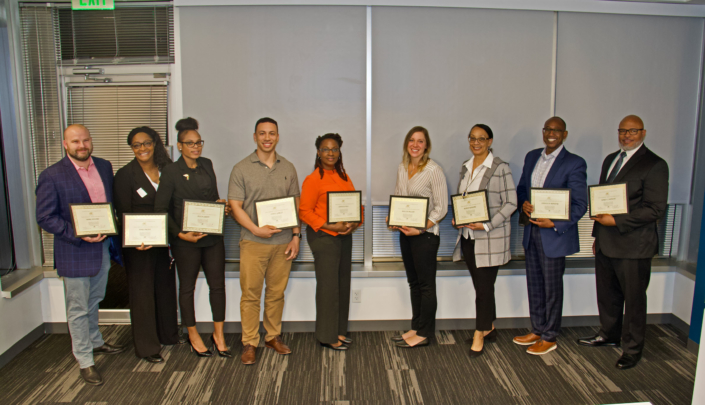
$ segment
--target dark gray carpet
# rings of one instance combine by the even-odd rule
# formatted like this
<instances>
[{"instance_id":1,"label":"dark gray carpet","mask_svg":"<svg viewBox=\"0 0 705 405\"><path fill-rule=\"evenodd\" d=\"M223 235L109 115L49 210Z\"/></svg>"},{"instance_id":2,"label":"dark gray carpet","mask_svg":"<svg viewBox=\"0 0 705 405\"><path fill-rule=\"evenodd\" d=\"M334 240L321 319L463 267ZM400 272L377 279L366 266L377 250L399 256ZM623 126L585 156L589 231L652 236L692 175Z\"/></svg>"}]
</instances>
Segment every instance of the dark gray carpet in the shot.
<instances>
[{"instance_id":1,"label":"dark gray carpet","mask_svg":"<svg viewBox=\"0 0 705 405\"><path fill-rule=\"evenodd\" d=\"M227 334L226 339L237 358L197 358L186 345L165 347L162 352L167 361L160 365L153 365L136 358L132 350L115 356L96 356L97 366L104 376L105 384L100 387L84 385L70 350L69 335L49 335L36 342L0 370L0 404L263 404L334 404L338 405L375 404L597 404L643 402L658 404L691 404L697 358L684 347L685 336L668 325L648 325L644 357L636 368L622 372L613 366L620 354L619 349L581 347L574 343L577 337L594 333L594 327L565 328L558 342L559 348L545 356L532 356L525 353L525 348L512 343L512 337L527 330L500 330L497 343L488 343L484 356L468 359L469 344L465 343L472 331L441 331L431 346L413 349L398 349L388 339L396 332L357 332L349 333L354 342L347 354L319 347L312 333L285 333L283 339L293 350L293 355L281 356L262 345L257 349L258 361L254 366L243 366L239 360L240 351L239 334ZM107 341L121 343L130 342L130 326L105 326L102 330Z\"/></svg>"}]
</instances>

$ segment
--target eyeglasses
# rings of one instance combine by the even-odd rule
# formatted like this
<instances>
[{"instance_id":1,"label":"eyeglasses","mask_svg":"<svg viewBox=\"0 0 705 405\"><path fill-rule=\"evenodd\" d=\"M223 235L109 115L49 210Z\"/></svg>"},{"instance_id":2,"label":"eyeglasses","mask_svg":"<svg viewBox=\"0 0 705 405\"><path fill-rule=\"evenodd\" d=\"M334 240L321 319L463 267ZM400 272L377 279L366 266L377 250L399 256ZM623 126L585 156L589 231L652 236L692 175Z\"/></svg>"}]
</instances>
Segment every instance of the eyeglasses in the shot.
<instances>
[{"instance_id":1,"label":"eyeglasses","mask_svg":"<svg viewBox=\"0 0 705 405\"><path fill-rule=\"evenodd\" d=\"M558 135L562 135L565 131L565 130L549 128L543 128L542 130L544 134L548 134L553 133Z\"/></svg>"},{"instance_id":2,"label":"eyeglasses","mask_svg":"<svg viewBox=\"0 0 705 405\"><path fill-rule=\"evenodd\" d=\"M469 143L483 143L487 142L489 138L480 138L468 137Z\"/></svg>"},{"instance_id":3,"label":"eyeglasses","mask_svg":"<svg viewBox=\"0 0 705 405\"><path fill-rule=\"evenodd\" d=\"M139 143L134 143L131 145L130 145L133 150L137 150L141 149L142 146L149 149L150 148L154 145L154 142L152 141L145 141L147 142Z\"/></svg>"},{"instance_id":4,"label":"eyeglasses","mask_svg":"<svg viewBox=\"0 0 705 405\"><path fill-rule=\"evenodd\" d=\"M329 148L325 148L323 149L319 149L320 152L324 154L331 153L337 153L341 150L339 148L327 149Z\"/></svg>"},{"instance_id":5,"label":"eyeglasses","mask_svg":"<svg viewBox=\"0 0 705 405\"><path fill-rule=\"evenodd\" d=\"M636 135L639 131L643 130L643 128L639 129L633 128L629 129L618 129L619 136L620 135L624 135L628 132L631 135Z\"/></svg>"},{"instance_id":6,"label":"eyeglasses","mask_svg":"<svg viewBox=\"0 0 705 405\"><path fill-rule=\"evenodd\" d=\"M201 141L193 142L178 142L181 143L187 147L190 148L198 147L202 147L204 145L204 141L202 139Z\"/></svg>"}]
</instances>

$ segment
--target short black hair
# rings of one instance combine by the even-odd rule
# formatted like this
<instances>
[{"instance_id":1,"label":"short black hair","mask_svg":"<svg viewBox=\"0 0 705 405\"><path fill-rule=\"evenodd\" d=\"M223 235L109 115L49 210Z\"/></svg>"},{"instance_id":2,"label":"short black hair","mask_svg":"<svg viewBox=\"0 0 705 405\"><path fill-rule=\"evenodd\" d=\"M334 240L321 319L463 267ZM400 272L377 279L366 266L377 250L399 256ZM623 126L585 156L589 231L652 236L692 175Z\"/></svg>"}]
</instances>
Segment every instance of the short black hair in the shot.
<instances>
[{"instance_id":1,"label":"short black hair","mask_svg":"<svg viewBox=\"0 0 705 405\"><path fill-rule=\"evenodd\" d=\"M183 135L187 132L192 130L197 131L199 127L197 120L191 117L187 117L179 120L176 124L175 127L178 132L177 135L177 141L182 143L183 139Z\"/></svg>"},{"instance_id":2,"label":"short black hair","mask_svg":"<svg viewBox=\"0 0 705 405\"><path fill-rule=\"evenodd\" d=\"M264 118L260 118L256 123L254 130L255 134L257 131L257 127L262 123L271 123L275 125L278 132L278 123L274 119L267 117L262 117Z\"/></svg>"},{"instance_id":3,"label":"short black hair","mask_svg":"<svg viewBox=\"0 0 705 405\"><path fill-rule=\"evenodd\" d=\"M546 121L549 121L555 119L560 121L562 124L565 130L567 130L567 126L566 122L560 117L558 116L554 116L550 118Z\"/></svg>"}]
</instances>

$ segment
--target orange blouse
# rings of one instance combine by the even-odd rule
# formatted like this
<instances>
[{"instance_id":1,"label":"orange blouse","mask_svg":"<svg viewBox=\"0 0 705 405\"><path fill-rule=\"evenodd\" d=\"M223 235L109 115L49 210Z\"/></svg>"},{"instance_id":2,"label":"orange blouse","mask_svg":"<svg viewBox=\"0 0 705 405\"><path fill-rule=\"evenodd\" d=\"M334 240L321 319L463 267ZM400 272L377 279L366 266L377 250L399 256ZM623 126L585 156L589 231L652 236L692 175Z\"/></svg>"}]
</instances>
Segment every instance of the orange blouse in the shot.
<instances>
[{"instance_id":1,"label":"orange blouse","mask_svg":"<svg viewBox=\"0 0 705 405\"><path fill-rule=\"evenodd\" d=\"M333 236L338 236L337 232L327 230L320 228L326 223L327 217L327 192L332 191L356 191L349 175L347 181L344 181L335 170L324 170L323 178L321 178L318 167L313 172L307 176L302 185L299 208L299 215L302 221L309 225L313 230L317 231L321 230Z\"/></svg>"}]
</instances>

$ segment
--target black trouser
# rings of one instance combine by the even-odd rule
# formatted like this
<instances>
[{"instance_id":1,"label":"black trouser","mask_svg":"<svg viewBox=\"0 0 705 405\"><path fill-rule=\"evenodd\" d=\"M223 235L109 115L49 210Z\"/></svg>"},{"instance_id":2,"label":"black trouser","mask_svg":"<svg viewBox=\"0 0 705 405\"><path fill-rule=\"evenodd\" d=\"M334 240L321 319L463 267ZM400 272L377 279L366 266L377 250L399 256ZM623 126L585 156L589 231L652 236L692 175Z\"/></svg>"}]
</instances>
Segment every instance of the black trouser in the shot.
<instances>
[{"instance_id":1,"label":"black trouser","mask_svg":"<svg viewBox=\"0 0 705 405\"><path fill-rule=\"evenodd\" d=\"M213 320L215 322L223 322L225 318L225 307L226 303L224 270L225 264L225 252L224 243L221 238L215 245L206 247L195 247L179 245L172 248L172 254L175 258L179 280L179 301L182 325L188 327L196 326L194 303L194 291L199 271L202 266L209 288L209 296Z\"/></svg>"},{"instance_id":2,"label":"black trouser","mask_svg":"<svg viewBox=\"0 0 705 405\"><path fill-rule=\"evenodd\" d=\"M128 283L130 302L130 313L135 352L138 357L147 357L160 353L161 344L170 345L178 343L176 279L174 269L170 266L171 260L167 247L141 251L131 248L123 249L123 254Z\"/></svg>"},{"instance_id":3,"label":"black trouser","mask_svg":"<svg viewBox=\"0 0 705 405\"><path fill-rule=\"evenodd\" d=\"M492 323L496 318L495 289L494 287L498 272L499 266L495 266L479 268L476 265L474 246L474 240L461 237L461 249L467 266L471 275L476 295L476 330L483 331L490 331L492 328Z\"/></svg>"},{"instance_id":4,"label":"black trouser","mask_svg":"<svg viewBox=\"0 0 705 405\"><path fill-rule=\"evenodd\" d=\"M647 313L647 298L646 291L650 280L651 270L651 259L625 259L609 258L599 250L596 255L596 282L598 305L601 326L600 335L611 342L618 342L621 338L623 352L629 354L639 354L643 351Z\"/></svg>"},{"instance_id":5,"label":"black trouser","mask_svg":"<svg viewBox=\"0 0 705 405\"><path fill-rule=\"evenodd\" d=\"M400 247L410 289L412 312L411 329L416 330L418 336L430 338L435 335L435 318L437 307L436 284L437 257L440 241L440 237L429 232L409 237L400 232Z\"/></svg>"},{"instance_id":6,"label":"black trouser","mask_svg":"<svg viewBox=\"0 0 705 405\"><path fill-rule=\"evenodd\" d=\"M314 262L316 277L316 337L320 342L333 344L338 342L338 335L347 335L350 296L352 248L352 235L343 235L333 236L322 231L315 232L310 226L306 229L308 243L314 256Z\"/></svg>"}]
</instances>

